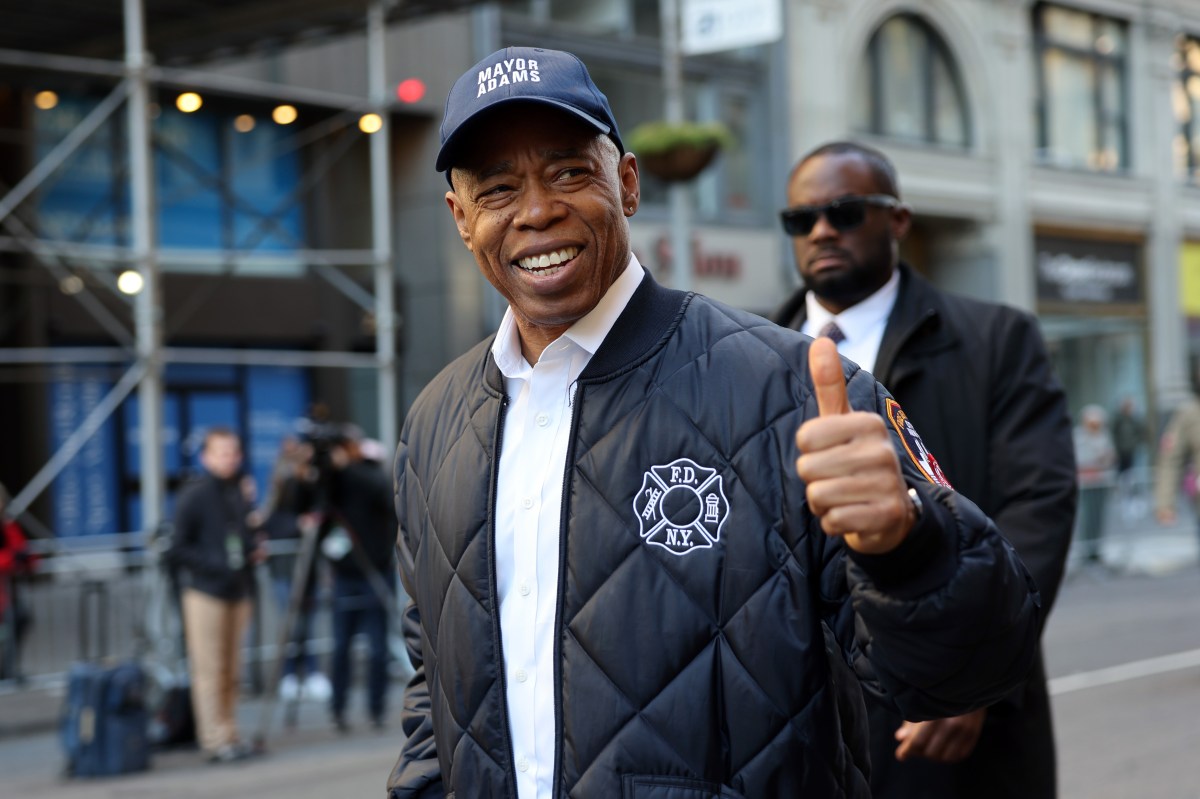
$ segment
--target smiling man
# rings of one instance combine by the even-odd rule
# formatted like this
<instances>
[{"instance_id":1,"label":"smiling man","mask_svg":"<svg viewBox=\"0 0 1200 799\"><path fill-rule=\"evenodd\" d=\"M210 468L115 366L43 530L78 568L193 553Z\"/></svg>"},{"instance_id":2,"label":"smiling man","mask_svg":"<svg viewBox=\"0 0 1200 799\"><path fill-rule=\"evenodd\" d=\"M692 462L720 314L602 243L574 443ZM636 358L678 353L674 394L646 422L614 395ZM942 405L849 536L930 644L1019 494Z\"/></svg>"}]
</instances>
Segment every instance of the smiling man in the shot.
<instances>
[{"instance_id":1,"label":"smiling man","mask_svg":"<svg viewBox=\"0 0 1200 799\"><path fill-rule=\"evenodd\" d=\"M401 576L411 598L404 627L416 674L405 692L404 744L389 783L389 797L664 799L868 796L862 679L916 717L961 712L995 700L1025 675L1037 633L1037 600L1025 571L986 517L948 488L929 479L913 455L915 436L886 425L883 415L893 402L870 376L837 357L836 349L705 298L659 287L630 251L628 221L640 202L637 159L626 151L607 101L576 56L513 46L486 58L456 81L448 98L437 165L451 181L445 198L464 243L509 307L497 333L452 363L421 393L406 419L394 462Z\"/></svg>"}]
</instances>

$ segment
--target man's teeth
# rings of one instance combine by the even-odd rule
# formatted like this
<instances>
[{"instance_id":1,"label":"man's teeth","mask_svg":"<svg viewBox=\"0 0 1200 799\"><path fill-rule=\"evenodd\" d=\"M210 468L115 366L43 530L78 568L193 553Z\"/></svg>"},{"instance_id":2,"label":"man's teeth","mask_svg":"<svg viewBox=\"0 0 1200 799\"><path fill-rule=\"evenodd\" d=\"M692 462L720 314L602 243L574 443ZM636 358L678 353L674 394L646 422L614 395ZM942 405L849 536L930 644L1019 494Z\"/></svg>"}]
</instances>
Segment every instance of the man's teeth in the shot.
<instances>
[{"instance_id":1,"label":"man's teeth","mask_svg":"<svg viewBox=\"0 0 1200 799\"><path fill-rule=\"evenodd\" d=\"M531 272L538 276L546 276L554 274L560 271L560 265L574 258L578 253L578 248L570 247L553 252L521 258L517 263L521 268Z\"/></svg>"}]
</instances>

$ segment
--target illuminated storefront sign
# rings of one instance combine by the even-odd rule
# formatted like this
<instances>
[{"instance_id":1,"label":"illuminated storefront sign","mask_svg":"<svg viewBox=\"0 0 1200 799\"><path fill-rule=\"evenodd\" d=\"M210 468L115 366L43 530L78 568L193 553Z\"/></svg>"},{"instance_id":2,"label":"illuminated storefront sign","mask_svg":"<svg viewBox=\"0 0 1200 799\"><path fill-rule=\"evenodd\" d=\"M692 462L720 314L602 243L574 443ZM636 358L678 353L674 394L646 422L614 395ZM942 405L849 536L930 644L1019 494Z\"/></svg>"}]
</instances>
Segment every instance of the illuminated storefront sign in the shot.
<instances>
[{"instance_id":1,"label":"illuminated storefront sign","mask_svg":"<svg viewBox=\"0 0 1200 799\"><path fill-rule=\"evenodd\" d=\"M1140 246L1135 243L1085 240L1053 236L1037 236L1035 240L1035 260L1038 301L1047 303L1072 304L1136 305L1143 301L1140 273Z\"/></svg>"}]
</instances>

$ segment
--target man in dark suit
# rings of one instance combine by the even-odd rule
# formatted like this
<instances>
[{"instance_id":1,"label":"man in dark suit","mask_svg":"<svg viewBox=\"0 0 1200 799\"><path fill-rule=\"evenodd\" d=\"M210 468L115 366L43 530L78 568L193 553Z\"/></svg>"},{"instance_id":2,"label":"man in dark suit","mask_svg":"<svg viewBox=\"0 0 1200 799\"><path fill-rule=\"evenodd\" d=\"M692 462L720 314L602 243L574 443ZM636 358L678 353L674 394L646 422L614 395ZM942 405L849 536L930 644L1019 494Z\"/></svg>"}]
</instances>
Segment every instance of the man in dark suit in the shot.
<instances>
[{"instance_id":1,"label":"man in dark suit","mask_svg":"<svg viewBox=\"0 0 1200 799\"><path fill-rule=\"evenodd\" d=\"M900 402L891 422L900 430L911 420L938 460L921 455L926 470L944 476L991 517L1018 552L1038 583L1046 616L1057 594L1070 541L1076 501L1074 458L1067 404L1033 317L1012 308L951 295L937 289L899 259L899 243L909 231L912 211L901 201L894 167L881 152L855 143L835 141L806 155L792 171L782 225L792 238L798 271L805 284L775 313L775 321L811 335L833 337L841 353L871 372ZM876 798L1054 797L1056 790L1053 730L1041 658L1024 688L991 707L961 717L916 723L903 721L887 704L868 697L871 726L872 787Z\"/></svg>"}]
</instances>

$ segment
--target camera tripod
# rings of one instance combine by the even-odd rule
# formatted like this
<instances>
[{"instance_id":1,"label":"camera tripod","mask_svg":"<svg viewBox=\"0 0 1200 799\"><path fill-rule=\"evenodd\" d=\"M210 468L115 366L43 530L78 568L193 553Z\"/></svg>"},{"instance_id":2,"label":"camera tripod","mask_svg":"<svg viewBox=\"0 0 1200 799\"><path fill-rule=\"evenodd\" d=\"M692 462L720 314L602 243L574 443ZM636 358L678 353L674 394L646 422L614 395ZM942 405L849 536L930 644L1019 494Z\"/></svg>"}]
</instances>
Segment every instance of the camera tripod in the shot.
<instances>
[{"instance_id":1,"label":"camera tripod","mask_svg":"<svg viewBox=\"0 0 1200 799\"><path fill-rule=\"evenodd\" d=\"M285 616L279 628L276 651L266 688L267 695L262 703L258 725L253 739L255 751L265 751L267 734L278 698L278 687L282 676L284 661L289 653L289 644L296 644L297 628L296 623L315 575L315 565L318 549L324 537L338 520L334 513L327 511L308 515L308 520L300 526L300 545L292 573L292 579ZM366 577L371 590L386 611L389 629L397 627L398 616L395 597L383 577L366 556L358 536L347 527L352 545L347 556L352 558ZM300 699L296 697L285 700L285 725L292 729L296 723Z\"/></svg>"}]
</instances>

